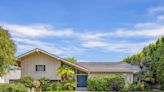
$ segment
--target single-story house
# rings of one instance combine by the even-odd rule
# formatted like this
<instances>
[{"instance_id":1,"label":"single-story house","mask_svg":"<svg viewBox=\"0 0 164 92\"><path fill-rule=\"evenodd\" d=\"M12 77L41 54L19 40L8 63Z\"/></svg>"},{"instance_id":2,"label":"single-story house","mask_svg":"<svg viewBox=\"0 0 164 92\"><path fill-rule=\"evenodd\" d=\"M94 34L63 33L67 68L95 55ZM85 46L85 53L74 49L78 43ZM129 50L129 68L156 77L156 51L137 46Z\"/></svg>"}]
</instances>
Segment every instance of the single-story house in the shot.
<instances>
[{"instance_id":1,"label":"single-story house","mask_svg":"<svg viewBox=\"0 0 164 92\"><path fill-rule=\"evenodd\" d=\"M57 75L57 69L63 65L64 64L68 65L72 67L76 70L76 76L75 78L77 82L77 87L86 87L87 85L87 79L89 78L103 76L121 75L125 76L125 80L131 82L132 84L133 80L133 76L139 72L139 67L130 65L126 63L122 62L79 62L73 63L69 62L64 59L57 56L41 49L36 48L21 55L17 57L18 64L21 68L21 77L26 76L30 76L34 78L35 79L39 79L43 77L53 81L61 80L61 77Z\"/></svg>"}]
</instances>

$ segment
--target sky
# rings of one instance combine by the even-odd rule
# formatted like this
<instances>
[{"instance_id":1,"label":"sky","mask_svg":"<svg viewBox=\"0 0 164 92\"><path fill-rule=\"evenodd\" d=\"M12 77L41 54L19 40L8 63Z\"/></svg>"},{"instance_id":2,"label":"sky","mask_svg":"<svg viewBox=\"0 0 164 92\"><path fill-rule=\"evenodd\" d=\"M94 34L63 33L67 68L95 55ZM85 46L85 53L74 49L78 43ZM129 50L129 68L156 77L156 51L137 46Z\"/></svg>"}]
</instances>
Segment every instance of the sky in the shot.
<instances>
[{"instance_id":1,"label":"sky","mask_svg":"<svg viewBox=\"0 0 164 92\"><path fill-rule=\"evenodd\" d=\"M160 37L164 35L164 0L100 0L13 0L0 0L0 12L1 10L0 19L0 24L4 29L8 30L11 35L11 39L14 41L17 46L16 56L24 53L35 48L39 48L59 56L63 58L69 57L73 57L82 62L116 62L120 61L124 58L140 52L144 47L151 43L153 43Z\"/></svg>"}]
</instances>

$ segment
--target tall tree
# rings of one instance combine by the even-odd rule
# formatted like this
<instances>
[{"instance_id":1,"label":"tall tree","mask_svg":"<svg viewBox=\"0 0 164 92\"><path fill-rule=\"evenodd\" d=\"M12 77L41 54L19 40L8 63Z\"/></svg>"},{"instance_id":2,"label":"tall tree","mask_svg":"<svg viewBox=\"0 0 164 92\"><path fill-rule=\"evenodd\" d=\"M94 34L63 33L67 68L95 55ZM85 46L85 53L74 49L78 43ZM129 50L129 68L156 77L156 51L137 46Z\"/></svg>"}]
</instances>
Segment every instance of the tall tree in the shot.
<instances>
[{"instance_id":1,"label":"tall tree","mask_svg":"<svg viewBox=\"0 0 164 92\"><path fill-rule=\"evenodd\" d=\"M144 48L141 53L134 55L124 59L123 62L126 62L133 65L138 65L142 68L141 69L139 76L140 74L140 80L145 82L149 84L149 85L156 84L160 83L160 84L164 86L164 82L163 78L164 76L164 72L163 68L164 70L163 64L164 66L164 36L162 37L156 41L156 43L149 44L148 46L144 47ZM141 54L142 52L142 56Z\"/></svg>"},{"instance_id":2,"label":"tall tree","mask_svg":"<svg viewBox=\"0 0 164 92\"><path fill-rule=\"evenodd\" d=\"M161 82L159 83L164 83L164 58L163 58L159 60L161 61L160 62L157 68L157 79Z\"/></svg>"},{"instance_id":3,"label":"tall tree","mask_svg":"<svg viewBox=\"0 0 164 92\"><path fill-rule=\"evenodd\" d=\"M69 57L67 58L64 59L70 62L77 62L77 60L73 57Z\"/></svg>"},{"instance_id":4,"label":"tall tree","mask_svg":"<svg viewBox=\"0 0 164 92\"><path fill-rule=\"evenodd\" d=\"M14 55L16 51L16 46L12 40L11 41L10 35L7 30L4 29L0 27L0 76L2 76L8 72L9 71L9 67L16 64L15 60L15 56Z\"/></svg>"}]
</instances>

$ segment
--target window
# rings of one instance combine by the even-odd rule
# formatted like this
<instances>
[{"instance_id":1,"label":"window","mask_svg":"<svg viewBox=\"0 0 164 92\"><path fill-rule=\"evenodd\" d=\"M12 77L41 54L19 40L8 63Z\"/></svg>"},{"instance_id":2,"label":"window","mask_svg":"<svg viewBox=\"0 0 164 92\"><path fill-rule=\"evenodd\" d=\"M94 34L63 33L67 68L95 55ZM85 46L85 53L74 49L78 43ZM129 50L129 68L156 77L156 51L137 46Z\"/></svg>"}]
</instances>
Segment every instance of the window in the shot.
<instances>
[{"instance_id":1,"label":"window","mask_svg":"<svg viewBox=\"0 0 164 92\"><path fill-rule=\"evenodd\" d=\"M46 69L45 65L36 65L36 71L45 71L46 70L45 67Z\"/></svg>"}]
</instances>

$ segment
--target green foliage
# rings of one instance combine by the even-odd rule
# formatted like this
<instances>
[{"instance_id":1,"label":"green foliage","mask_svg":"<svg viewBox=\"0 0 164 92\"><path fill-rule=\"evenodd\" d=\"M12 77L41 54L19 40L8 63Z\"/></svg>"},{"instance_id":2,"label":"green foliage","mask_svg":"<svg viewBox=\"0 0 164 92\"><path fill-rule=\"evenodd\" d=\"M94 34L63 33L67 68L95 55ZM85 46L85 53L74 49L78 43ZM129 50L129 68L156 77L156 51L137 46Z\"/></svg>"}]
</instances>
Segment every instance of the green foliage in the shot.
<instances>
[{"instance_id":1,"label":"green foliage","mask_svg":"<svg viewBox=\"0 0 164 92\"><path fill-rule=\"evenodd\" d=\"M139 87L139 85L137 84L132 84L131 86L131 90L134 91L138 91Z\"/></svg>"},{"instance_id":2,"label":"green foliage","mask_svg":"<svg viewBox=\"0 0 164 92\"><path fill-rule=\"evenodd\" d=\"M53 88L54 89L56 89L52 91L59 91L63 90L63 85L62 84L58 82L58 83L55 84Z\"/></svg>"},{"instance_id":3,"label":"green foliage","mask_svg":"<svg viewBox=\"0 0 164 92\"><path fill-rule=\"evenodd\" d=\"M16 65L15 58L14 53L15 55L16 49L16 47L14 43L10 38L10 33L9 35L8 31L5 30L0 27L0 76L2 76L8 72L9 70L9 66Z\"/></svg>"},{"instance_id":4,"label":"green foliage","mask_svg":"<svg viewBox=\"0 0 164 92\"><path fill-rule=\"evenodd\" d=\"M36 80L34 80L32 84L33 84L33 88L34 88L36 92L39 92L40 90L40 81Z\"/></svg>"},{"instance_id":5,"label":"green foliage","mask_svg":"<svg viewBox=\"0 0 164 92\"><path fill-rule=\"evenodd\" d=\"M160 37L162 38L158 39L156 43L153 43L145 47L144 48L139 54L134 55L127 58L123 59L123 62L126 62L133 65L137 65L141 67L141 70L138 77L139 77L138 83L141 84L142 81L146 83L150 86L153 84L156 84L161 83L162 86L164 83L164 70L163 72L164 68L164 58L163 60L164 56L164 37Z\"/></svg>"},{"instance_id":6,"label":"green foliage","mask_svg":"<svg viewBox=\"0 0 164 92\"><path fill-rule=\"evenodd\" d=\"M62 90L67 91L65 90L69 91L73 91L76 86L76 82L73 80L69 80L71 81L58 82L54 84L48 86L47 91L64 91Z\"/></svg>"},{"instance_id":7,"label":"green foliage","mask_svg":"<svg viewBox=\"0 0 164 92\"><path fill-rule=\"evenodd\" d=\"M145 91L145 87L147 91L148 90L149 90L147 86L146 88L147 83L146 85L143 81L141 84L134 84L128 83L128 86L124 88L124 90L125 92L136 91Z\"/></svg>"},{"instance_id":8,"label":"green foliage","mask_svg":"<svg viewBox=\"0 0 164 92\"><path fill-rule=\"evenodd\" d=\"M22 84L18 83L14 83L16 84L0 84L0 92L28 92L27 88Z\"/></svg>"},{"instance_id":9,"label":"green foliage","mask_svg":"<svg viewBox=\"0 0 164 92\"><path fill-rule=\"evenodd\" d=\"M60 66L62 67L58 68L57 73L60 77L61 75L62 81L69 80L73 80L75 76L75 71L70 67Z\"/></svg>"},{"instance_id":10,"label":"green foliage","mask_svg":"<svg viewBox=\"0 0 164 92\"><path fill-rule=\"evenodd\" d=\"M88 79L87 86L88 90L91 91L109 91L110 90L111 91L115 91L113 90L118 91L119 91L123 89L125 84L124 77L120 76L106 76L104 77L96 77Z\"/></svg>"},{"instance_id":11,"label":"green foliage","mask_svg":"<svg viewBox=\"0 0 164 92\"><path fill-rule=\"evenodd\" d=\"M47 91L60 91L65 90L63 88L63 84L60 83L62 82L57 82L57 83L49 85L47 88Z\"/></svg>"},{"instance_id":12,"label":"green foliage","mask_svg":"<svg viewBox=\"0 0 164 92\"><path fill-rule=\"evenodd\" d=\"M118 91L123 89L125 84L125 81L123 77L121 76L116 76L118 77L114 77L109 80L108 79L109 86L109 90L113 90Z\"/></svg>"},{"instance_id":13,"label":"green foliage","mask_svg":"<svg viewBox=\"0 0 164 92\"><path fill-rule=\"evenodd\" d=\"M66 90L72 90L76 87L76 83L74 77L75 79L75 74L76 76L74 69L71 69L73 68L66 65L64 66L62 66L58 68L57 73L60 77L61 75L61 80L62 78L61 83L63 85L63 89Z\"/></svg>"},{"instance_id":14,"label":"green foliage","mask_svg":"<svg viewBox=\"0 0 164 92\"><path fill-rule=\"evenodd\" d=\"M160 82L160 83L164 83L164 58L163 58L161 59L160 60L159 65L157 67L157 78ZM163 85L164 85L164 84L163 84Z\"/></svg>"},{"instance_id":15,"label":"green foliage","mask_svg":"<svg viewBox=\"0 0 164 92\"><path fill-rule=\"evenodd\" d=\"M144 91L145 89L145 85L143 81L140 86L141 90Z\"/></svg>"},{"instance_id":16,"label":"green foliage","mask_svg":"<svg viewBox=\"0 0 164 92\"><path fill-rule=\"evenodd\" d=\"M34 87L33 86L33 83L34 79L32 77L26 76L24 78L23 76L20 80L20 84L21 83L25 85L25 87L30 88Z\"/></svg>"},{"instance_id":17,"label":"green foliage","mask_svg":"<svg viewBox=\"0 0 164 92\"><path fill-rule=\"evenodd\" d=\"M42 90L43 91L47 91L48 86L50 85L50 81L49 80L45 78L41 78L40 80L39 78L40 83L40 87Z\"/></svg>"},{"instance_id":18,"label":"green foliage","mask_svg":"<svg viewBox=\"0 0 164 92\"><path fill-rule=\"evenodd\" d=\"M70 62L77 62L77 60L73 57L69 58L66 58L64 59Z\"/></svg>"},{"instance_id":19,"label":"green foliage","mask_svg":"<svg viewBox=\"0 0 164 92\"><path fill-rule=\"evenodd\" d=\"M65 90L74 90L74 88L75 88L77 84L75 80L67 80L69 81L64 81L63 86Z\"/></svg>"}]
</instances>

